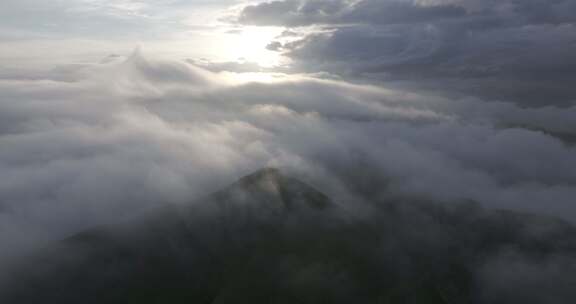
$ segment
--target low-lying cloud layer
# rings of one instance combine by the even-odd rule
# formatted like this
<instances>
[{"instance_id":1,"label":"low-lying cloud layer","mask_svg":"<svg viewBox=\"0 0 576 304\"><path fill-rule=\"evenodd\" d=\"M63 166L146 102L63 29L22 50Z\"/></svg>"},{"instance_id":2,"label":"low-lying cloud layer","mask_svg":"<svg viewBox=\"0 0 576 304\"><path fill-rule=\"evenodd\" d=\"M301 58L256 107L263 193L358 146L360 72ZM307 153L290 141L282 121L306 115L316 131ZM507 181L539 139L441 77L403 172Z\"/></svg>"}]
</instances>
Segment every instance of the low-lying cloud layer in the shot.
<instances>
[{"instance_id":1,"label":"low-lying cloud layer","mask_svg":"<svg viewBox=\"0 0 576 304\"><path fill-rule=\"evenodd\" d=\"M120 219L159 204L184 203L217 189L241 175L265 166L278 166L306 178L345 205L353 205L351 198L376 200L392 197L415 197L438 201L473 200L489 207L529 211L576 220L576 155L575 147L561 135L576 129L576 108L545 107L527 110L510 103L487 102L474 98L454 99L416 94L404 91L317 78L303 75L214 73L184 62L164 62L146 58L137 52L125 61L116 58L105 64L74 66L31 75L22 72L3 75L0 81L0 167L3 177L0 182L0 243L4 257L89 227Z\"/></svg>"},{"instance_id":2,"label":"low-lying cloud layer","mask_svg":"<svg viewBox=\"0 0 576 304\"><path fill-rule=\"evenodd\" d=\"M574 105L576 92L571 84L576 75L576 37L575 22L576 0L547 1L535 0L520 1L514 0L499 1L453 0L424 1L416 0L277 0L246 6L235 19L241 24L283 26L296 29L312 26L322 27L325 31L305 35L300 39L285 39L281 37L269 47L283 53L294 60L304 70L324 70L346 75L356 75L388 81L407 82L414 88L441 91L448 95L473 95L491 99L513 101L525 106Z\"/></svg>"}]
</instances>

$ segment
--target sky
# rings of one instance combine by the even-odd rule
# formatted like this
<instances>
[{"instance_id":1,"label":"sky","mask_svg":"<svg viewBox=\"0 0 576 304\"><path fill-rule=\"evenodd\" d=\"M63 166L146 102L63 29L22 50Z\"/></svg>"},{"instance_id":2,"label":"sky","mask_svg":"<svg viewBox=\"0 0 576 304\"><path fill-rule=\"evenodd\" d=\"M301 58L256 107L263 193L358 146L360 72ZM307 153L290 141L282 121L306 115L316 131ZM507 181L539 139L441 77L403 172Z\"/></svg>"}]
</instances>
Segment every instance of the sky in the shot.
<instances>
[{"instance_id":1,"label":"sky","mask_svg":"<svg viewBox=\"0 0 576 304\"><path fill-rule=\"evenodd\" d=\"M232 182L238 177L266 166L276 166L303 178L344 203L402 196L443 202L474 201L490 208L531 212L576 221L576 86L576 0L283 0L275 1L189 0L1 0L0 11L0 237L0 260L92 226L112 222L163 204L182 204Z\"/></svg>"},{"instance_id":2,"label":"sky","mask_svg":"<svg viewBox=\"0 0 576 304\"><path fill-rule=\"evenodd\" d=\"M36 65L57 62L65 64L73 60L79 62L90 62L110 54L128 54L137 47L143 47L158 56L177 58L193 57L219 61L258 60L261 64L274 65L277 56L266 49L266 44L278 34L279 27L244 27L240 30L238 25L222 22L228 15L233 14L239 2L231 0L207 1L142 1L120 0L105 1L99 0L32 0L16 1L3 1L0 14L0 41L2 45L0 59L4 66L21 66L26 60Z\"/></svg>"}]
</instances>

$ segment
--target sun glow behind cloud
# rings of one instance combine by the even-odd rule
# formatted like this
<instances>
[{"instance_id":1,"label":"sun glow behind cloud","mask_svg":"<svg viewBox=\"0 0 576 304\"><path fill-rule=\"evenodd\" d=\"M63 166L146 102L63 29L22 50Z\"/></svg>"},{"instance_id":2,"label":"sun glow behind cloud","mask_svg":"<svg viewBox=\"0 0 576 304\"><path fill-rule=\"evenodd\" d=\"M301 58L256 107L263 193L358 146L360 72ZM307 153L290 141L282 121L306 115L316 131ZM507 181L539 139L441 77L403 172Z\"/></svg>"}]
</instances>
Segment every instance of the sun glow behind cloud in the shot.
<instances>
[{"instance_id":1,"label":"sun glow behind cloud","mask_svg":"<svg viewBox=\"0 0 576 304\"><path fill-rule=\"evenodd\" d=\"M260 27L244 26L246 27L234 28L226 31L215 38L216 43L214 51L224 58L233 61L237 60L257 63L262 66L268 67L278 65L282 63L282 57L275 52L268 50L266 47L271 41L281 33L283 29L279 27Z\"/></svg>"},{"instance_id":2,"label":"sun glow behind cloud","mask_svg":"<svg viewBox=\"0 0 576 304\"><path fill-rule=\"evenodd\" d=\"M227 63L250 64L257 68L269 68L281 66L288 63L289 59L284 57L278 52L267 49L267 45L281 34L284 29L280 27L262 27L242 26L215 25L201 31L191 31L177 34L169 39L144 41L137 43L146 53L167 59L177 58L210 63Z\"/></svg>"},{"instance_id":3,"label":"sun glow behind cloud","mask_svg":"<svg viewBox=\"0 0 576 304\"><path fill-rule=\"evenodd\" d=\"M6 26L0 32L0 67L23 68L23 64L37 67L41 65L50 66L56 64L94 63L112 54L127 56L136 48L140 48L148 54L167 59L184 59L205 60L211 62L249 62L264 67L270 67L282 64L284 59L278 53L266 49L267 45L283 31L282 27L243 26L222 20L231 12L224 9L237 1L230 0L185 4L164 2L87 0L79 2L66 1L46 4L46 9L53 13L49 19L46 14L33 15L29 19L39 19L36 23L22 21L8 18L0 22ZM28 12L29 6L15 2L6 6L0 16L6 16Z\"/></svg>"}]
</instances>

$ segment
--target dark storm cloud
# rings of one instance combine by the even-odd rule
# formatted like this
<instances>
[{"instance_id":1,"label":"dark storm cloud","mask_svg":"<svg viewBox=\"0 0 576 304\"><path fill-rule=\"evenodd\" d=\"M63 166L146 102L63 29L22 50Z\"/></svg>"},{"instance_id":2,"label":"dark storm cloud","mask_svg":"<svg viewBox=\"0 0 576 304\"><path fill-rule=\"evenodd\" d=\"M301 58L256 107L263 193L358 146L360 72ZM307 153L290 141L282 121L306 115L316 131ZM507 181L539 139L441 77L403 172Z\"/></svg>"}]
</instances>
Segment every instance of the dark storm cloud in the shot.
<instances>
[{"instance_id":1,"label":"dark storm cloud","mask_svg":"<svg viewBox=\"0 0 576 304\"><path fill-rule=\"evenodd\" d=\"M314 25L322 26L329 31L309 35L297 41L272 43L271 47L294 59L296 66L306 70L321 70L388 81L410 81L415 88L443 91L447 94L473 95L491 99L514 101L527 106L560 105L573 105L576 99L576 91L571 83L576 76L576 1L438 1L292 1L286 0L248 6L239 14L238 21L242 23L294 27Z\"/></svg>"},{"instance_id":2,"label":"dark storm cloud","mask_svg":"<svg viewBox=\"0 0 576 304\"><path fill-rule=\"evenodd\" d=\"M262 25L304 26L318 24L348 24L352 23L373 24L394 24L456 21L466 24L504 27L525 24L553 24L570 23L576 21L576 17L573 12L576 7L576 3L572 0L549 1L541 0L529 0L525 1L513 0L500 1L484 0L444 0L430 1L408 0L361 0L357 1L345 0L277 0L247 6L243 9L238 17L238 22Z\"/></svg>"},{"instance_id":3,"label":"dark storm cloud","mask_svg":"<svg viewBox=\"0 0 576 304\"><path fill-rule=\"evenodd\" d=\"M425 22L463 16L467 13L464 8L453 5L420 6L416 3L407 1L361 1L331 0L297 1L285 0L287 1L278 1L266 2L244 8L237 20L242 23L262 25L304 26L318 24L336 24L359 23L385 24L402 23Z\"/></svg>"},{"instance_id":4,"label":"dark storm cloud","mask_svg":"<svg viewBox=\"0 0 576 304\"><path fill-rule=\"evenodd\" d=\"M3 0L0 6L0 42L17 40L66 38L75 37L85 39L105 39L109 40L137 38L141 39L164 38L171 33L190 29L192 26L183 25L192 11L220 8L233 4L233 0L221 0L207 1L201 0L187 1L153 0L91 0L87 1L69 0Z\"/></svg>"}]
</instances>

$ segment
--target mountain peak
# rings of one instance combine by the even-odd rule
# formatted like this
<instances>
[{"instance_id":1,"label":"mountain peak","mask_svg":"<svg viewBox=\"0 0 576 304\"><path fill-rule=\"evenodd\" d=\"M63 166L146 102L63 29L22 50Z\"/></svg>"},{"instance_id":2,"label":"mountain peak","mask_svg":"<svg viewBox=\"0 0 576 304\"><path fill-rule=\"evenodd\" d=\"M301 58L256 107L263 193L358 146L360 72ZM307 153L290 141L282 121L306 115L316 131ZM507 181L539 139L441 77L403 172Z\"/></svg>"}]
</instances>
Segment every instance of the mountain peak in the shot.
<instances>
[{"instance_id":1,"label":"mountain peak","mask_svg":"<svg viewBox=\"0 0 576 304\"><path fill-rule=\"evenodd\" d=\"M286 211L301 210L308 209L319 210L334 206L330 199L325 195L311 186L299 180L283 174L279 169L271 167L267 167L241 178L235 183L217 194L220 200L233 203L235 205L249 205L255 208L261 207L278 209Z\"/></svg>"},{"instance_id":2,"label":"mountain peak","mask_svg":"<svg viewBox=\"0 0 576 304\"><path fill-rule=\"evenodd\" d=\"M238 183L245 185L252 185L260 183L264 183L266 182L278 184L281 180L285 178L281 172L278 168L271 167L267 167L245 176L238 180Z\"/></svg>"}]
</instances>

